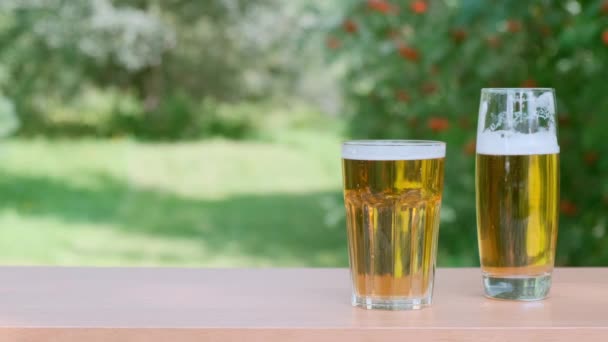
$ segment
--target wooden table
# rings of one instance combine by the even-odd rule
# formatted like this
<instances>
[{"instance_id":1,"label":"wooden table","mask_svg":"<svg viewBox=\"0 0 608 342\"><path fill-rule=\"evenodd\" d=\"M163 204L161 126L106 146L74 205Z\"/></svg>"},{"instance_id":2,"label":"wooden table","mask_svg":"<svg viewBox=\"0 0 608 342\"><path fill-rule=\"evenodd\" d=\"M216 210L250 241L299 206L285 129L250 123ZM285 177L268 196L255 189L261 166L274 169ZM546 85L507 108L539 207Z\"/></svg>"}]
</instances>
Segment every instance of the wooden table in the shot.
<instances>
[{"instance_id":1,"label":"wooden table","mask_svg":"<svg viewBox=\"0 0 608 342\"><path fill-rule=\"evenodd\" d=\"M349 275L346 269L186 269L148 268L67 268L9 267L0 269L0 340L13 342L46 341L58 342L71 341L95 342L100 341L315 341L510 341L608 341L608 268L556 269L551 297L545 301L524 303L492 300L483 297L479 269L438 269L434 303L431 308L405 312L369 311L351 307Z\"/></svg>"}]
</instances>

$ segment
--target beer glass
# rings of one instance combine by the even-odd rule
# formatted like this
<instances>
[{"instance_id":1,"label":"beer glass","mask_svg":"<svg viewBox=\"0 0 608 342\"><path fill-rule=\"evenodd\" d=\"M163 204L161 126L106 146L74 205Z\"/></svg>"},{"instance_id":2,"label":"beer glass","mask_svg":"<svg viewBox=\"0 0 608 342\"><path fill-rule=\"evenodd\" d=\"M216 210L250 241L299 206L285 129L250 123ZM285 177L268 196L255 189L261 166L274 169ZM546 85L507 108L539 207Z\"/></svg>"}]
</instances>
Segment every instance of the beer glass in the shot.
<instances>
[{"instance_id":1,"label":"beer glass","mask_svg":"<svg viewBox=\"0 0 608 342\"><path fill-rule=\"evenodd\" d=\"M502 88L498 89L482 89L480 102L476 154L476 196L478 239L483 282L486 295L493 298L519 300L538 300L546 297L550 290L558 226L559 176L559 153L554 90L546 88Z\"/></svg>"},{"instance_id":2,"label":"beer glass","mask_svg":"<svg viewBox=\"0 0 608 342\"><path fill-rule=\"evenodd\" d=\"M440 211L444 173L445 143L433 141L397 140L346 141L342 147L344 189L350 266L353 292L352 305L369 309L382 309L393 310L418 309L430 304L432 299Z\"/></svg>"}]
</instances>

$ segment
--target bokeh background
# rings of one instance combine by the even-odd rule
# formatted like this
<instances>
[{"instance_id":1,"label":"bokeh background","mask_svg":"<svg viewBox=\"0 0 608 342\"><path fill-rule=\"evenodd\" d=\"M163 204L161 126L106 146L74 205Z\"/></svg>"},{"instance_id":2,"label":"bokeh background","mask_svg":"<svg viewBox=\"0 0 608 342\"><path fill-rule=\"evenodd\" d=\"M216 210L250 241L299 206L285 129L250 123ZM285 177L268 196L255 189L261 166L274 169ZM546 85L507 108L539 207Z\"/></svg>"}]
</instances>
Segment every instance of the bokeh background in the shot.
<instances>
[{"instance_id":1,"label":"bokeh background","mask_svg":"<svg viewBox=\"0 0 608 342\"><path fill-rule=\"evenodd\" d=\"M558 97L562 178L561 220L557 257L558 265L608 265L608 66L608 0L549 1L427 0L0 0L0 264L240 266L347 266L344 212L341 191L340 141L351 138L439 139L449 143L438 257L439 266L478 265L474 197L474 151L479 90L483 87L555 87Z\"/></svg>"}]
</instances>

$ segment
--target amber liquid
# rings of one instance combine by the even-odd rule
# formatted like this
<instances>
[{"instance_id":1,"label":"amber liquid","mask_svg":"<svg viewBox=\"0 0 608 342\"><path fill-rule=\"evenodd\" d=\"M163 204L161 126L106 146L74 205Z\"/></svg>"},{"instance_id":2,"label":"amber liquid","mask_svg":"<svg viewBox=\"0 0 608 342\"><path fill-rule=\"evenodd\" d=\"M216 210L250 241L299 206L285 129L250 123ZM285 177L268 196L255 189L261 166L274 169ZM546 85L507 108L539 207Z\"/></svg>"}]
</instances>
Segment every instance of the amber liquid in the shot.
<instances>
[{"instance_id":1,"label":"amber liquid","mask_svg":"<svg viewBox=\"0 0 608 342\"><path fill-rule=\"evenodd\" d=\"M477 199L477 216L480 256L482 271L490 276L503 277L539 276L550 273L553 268L558 225L559 175L559 154L502 156L477 154L477 175L476 179Z\"/></svg>"},{"instance_id":2,"label":"amber liquid","mask_svg":"<svg viewBox=\"0 0 608 342\"><path fill-rule=\"evenodd\" d=\"M354 290L356 296L381 299L426 297L432 291L441 199L443 183L444 158L421 160L373 161L343 159L343 166L345 189L344 195L347 214L347 228L349 243L349 254Z\"/></svg>"}]
</instances>

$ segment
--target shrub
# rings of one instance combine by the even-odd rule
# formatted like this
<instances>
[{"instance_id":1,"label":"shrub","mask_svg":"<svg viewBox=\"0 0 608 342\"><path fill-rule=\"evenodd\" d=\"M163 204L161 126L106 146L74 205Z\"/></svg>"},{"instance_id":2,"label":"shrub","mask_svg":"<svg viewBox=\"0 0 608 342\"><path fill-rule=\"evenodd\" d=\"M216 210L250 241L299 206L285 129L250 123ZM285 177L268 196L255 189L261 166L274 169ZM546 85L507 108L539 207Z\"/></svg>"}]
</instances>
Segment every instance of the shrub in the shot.
<instances>
[{"instance_id":1,"label":"shrub","mask_svg":"<svg viewBox=\"0 0 608 342\"><path fill-rule=\"evenodd\" d=\"M341 19L328 34L327 47L332 58L346 66L344 86L351 132L355 137L378 138L428 138L448 141L444 219L441 236L441 247L451 256L466 254L465 263L475 262L474 151L479 90L484 87L555 87L557 94L560 125L561 165L561 222L557 261L563 265L608 265L608 233L608 145L603 143L608 125L608 97L604 96L608 70L605 63L608 58L608 14L606 1L570 1L566 3L540 0L522 2L516 1L415 1L369 0L344 2L343 11L336 15Z\"/></svg>"}]
</instances>

